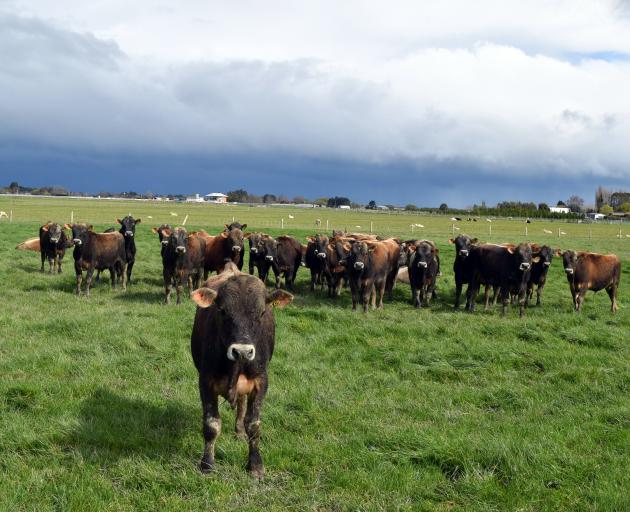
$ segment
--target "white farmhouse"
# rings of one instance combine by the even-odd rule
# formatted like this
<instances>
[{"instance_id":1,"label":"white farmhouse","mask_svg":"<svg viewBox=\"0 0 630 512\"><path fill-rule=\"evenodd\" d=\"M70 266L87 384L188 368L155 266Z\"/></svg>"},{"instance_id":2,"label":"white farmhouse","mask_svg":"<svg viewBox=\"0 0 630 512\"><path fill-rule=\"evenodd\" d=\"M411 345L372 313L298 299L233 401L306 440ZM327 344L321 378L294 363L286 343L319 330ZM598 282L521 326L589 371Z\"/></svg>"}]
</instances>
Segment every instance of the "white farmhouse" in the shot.
<instances>
[{"instance_id":1,"label":"white farmhouse","mask_svg":"<svg viewBox=\"0 0 630 512\"><path fill-rule=\"evenodd\" d=\"M205 196L205 200L208 202L217 203L227 203L227 200L228 196L222 193L214 192L210 193Z\"/></svg>"},{"instance_id":2,"label":"white farmhouse","mask_svg":"<svg viewBox=\"0 0 630 512\"><path fill-rule=\"evenodd\" d=\"M556 207L549 207L550 212L555 213L559 213L566 214L570 213L570 208L566 207L554 206Z\"/></svg>"}]
</instances>

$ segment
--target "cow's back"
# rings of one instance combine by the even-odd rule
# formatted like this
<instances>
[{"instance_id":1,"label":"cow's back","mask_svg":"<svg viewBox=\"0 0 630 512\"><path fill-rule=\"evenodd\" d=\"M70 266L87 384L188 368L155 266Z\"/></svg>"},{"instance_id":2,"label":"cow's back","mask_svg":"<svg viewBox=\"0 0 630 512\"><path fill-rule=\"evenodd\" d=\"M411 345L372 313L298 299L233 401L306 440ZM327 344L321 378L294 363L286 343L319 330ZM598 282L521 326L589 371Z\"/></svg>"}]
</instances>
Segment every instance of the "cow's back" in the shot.
<instances>
[{"instance_id":1,"label":"cow's back","mask_svg":"<svg viewBox=\"0 0 630 512\"><path fill-rule=\"evenodd\" d=\"M596 291L604 289L614 283L618 283L620 278L621 270L621 262L618 256L613 254L605 255L593 253L578 253L578 263L574 278L575 282L580 285L584 285L589 289Z\"/></svg>"}]
</instances>

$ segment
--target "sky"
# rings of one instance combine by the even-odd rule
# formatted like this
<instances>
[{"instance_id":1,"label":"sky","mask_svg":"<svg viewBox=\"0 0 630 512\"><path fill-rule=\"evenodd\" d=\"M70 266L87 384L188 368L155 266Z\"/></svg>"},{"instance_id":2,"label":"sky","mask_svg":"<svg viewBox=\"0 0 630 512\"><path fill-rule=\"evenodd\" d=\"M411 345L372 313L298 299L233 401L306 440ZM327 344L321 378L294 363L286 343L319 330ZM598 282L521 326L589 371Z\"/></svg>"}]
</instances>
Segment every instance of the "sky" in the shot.
<instances>
[{"instance_id":1,"label":"sky","mask_svg":"<svg viewBox=\"0 0 630 512\"><path fill-rule=\"evenodd\" d=\"M554 203L577 193L592 203L596 186L630 189L630 0L481 0L337 1L245 0L226 2L210 0L86 2L82 0L0 0L0 186L15 181L28 186L58 185L79 191L129 191L163 193L205 193L243 188L255 194L271 193L312 198L342 195L363 202L466 207L474 203L516 200Z\"/></svg>"}]
</instances>

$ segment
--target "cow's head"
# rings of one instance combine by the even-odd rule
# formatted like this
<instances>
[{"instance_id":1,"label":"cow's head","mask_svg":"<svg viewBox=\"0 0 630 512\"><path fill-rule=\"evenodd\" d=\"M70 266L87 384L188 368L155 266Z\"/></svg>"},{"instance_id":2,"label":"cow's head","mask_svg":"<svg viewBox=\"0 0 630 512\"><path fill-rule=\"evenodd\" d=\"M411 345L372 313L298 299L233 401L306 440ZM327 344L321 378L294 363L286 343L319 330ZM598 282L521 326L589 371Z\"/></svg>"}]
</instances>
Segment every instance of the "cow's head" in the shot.
<instances>
[{"instance_id":1,"label":"cow's head","mask_svg":"<svg viewBox=\"0 0 630 512\"><path fill-rule=\"evenodd\" d=\"M468 257L471 247L478 242L478 238L470 238L468 235L462 234L453 239L454 238L449 239L449 243L455 245L456 259L464 259Z\"/></svg>"},{"instance_id":2,"label":"cow's head","mask_svg":"<svg viewBox=\"0 0 630 512\"><path fill-rule=\"evenodd\" d=\"M63 227L59 224L50 222L43 226L42 225L42 230L48 233L48 236L51 243L56 244L62 239L63 235Z\"/></svg>"},{"instance_id":3,"label":"cow's head","mask_svg":"<svg viewBox=\"0 0 630 512\"><path fill-rule=\"evenodd\" d=\"M225 224L224 227L225 225L224 231L228 232L234 229L240 229L242 232L247 226L247 224L242 224L238 222L233 222L230 224Z\"/></svg>"},{"instance_id":4,"label":"cow's head","mask_svg":"<svg viewBox=\"0 0 630 512\"><path fill-rule=\"evenodd\" d=\"M171 231L167 229L163 231L163 235L168 236L168 245L173 248L177 254L185 254L187 251L187 239L189 235L184 227L177 227Z\"/></svg>"},{"instance_id":5,"label":"cow's head","mask_svg":"<svg viewBox=\"0 0 630 512\"><path fill-rule=\"evenodd\" d=\"M518 268L519 271L524 272L528 271L531 267L533 259L532 254L532 249L530 245L526 243L521 243L518 245L510 245L506 247L506 250L513 256L515 268ZM534 261L537 262L538 258Z\"/></svg>"},{"instance_id":6,"label":"cow's head","mask_svg":"<svg viewBox=\"0 0 630 512\"><path fill-rule=\"evenodd\" d=\"M241 253L244 247L244 238L243 233L240 228L235 227L229 230L226 230L219 235L220 236L226 239L227 250L231 256L235 256L240 253Z\"/></svg>"},{"instance_id":7,"label":"cow's head","mask_svg":"<svg viewBox=\"0 0 630 512\"><path fill-rule=\"evenodd\" d=\"M255 257L259 255L262 251L260 246L262 237L262 233L248 233L244 234L244 238L247 238L249 242L250 253L250 257Z\"/></svg>"},{"instance_id":8,"label":"cow's head","mask_svg":"<svg viewBox=\"0 0 630 512\"><path fill-rule=\"evenodd\" d=\"M329 240L327 236L319 234L313 237L307 237L307 238L311 244L309 249L313 251L313 255L318 258L323 260L327 258L327 253L326 248L329 242Z\"/></svg>"},{"instance_id":9,"label":"cow's head","mask_svg":"<svg viewBox=\"0 0 630 512\"><path fill-rule=\"evenodd\" d=\"M554 254L553 249L546 245L539 248L533 248L533 258L538 257L540 262L542 263L543 267L548 268L551 264Z\"/></svg>"},{"instance_id":10,"label":"cow's head","mask_svg":"<svg viewBox=\"0 0 630 512\"><path fill-rule=\"evenodd\" d=\"M574 275L577 264L578 256L576 251L567 250L560 254L563 259L563 263L564 269L566 274L570 276Z\"/></svg>"},{"instance_id":11,"label":"cow's head","mask_svg":"<svg viewBox=\"0 0 630 512\"><path fill-rule=\"evenodd\" d=\"M120 232L125 238L130 239L134 237L135 233L136 224L141 223L141 218L135 219L130 214L125 217L121 220L122 219L116 219L121 226Z\"/></svg>"},{"instance_id":12,"label":"cow's head","mask_svg":"<svg viewBox=\"0 0 630 512\"><path fill-rule=\"evenodd\" d=\"M72 231L72 242L75 247L80 247L87 243L89 237L89 233L93 231L93 226L90 224L73 224L71 225L67 224L63 227Z\"/></svg>"},{"instance_id":13,"label":"cow's head","mask_svg":"<svg viewBox=\"0 0 630 512\"><path fill-rule=\"evenodd\" d=\"M277 258L277 241L273 237L269 236L262 236L259 245L259 250L268 262L274 262Z\"/></svg>"},{"instance_id":14,"label":"cow's head","mask_svg":"<svg viewBox=\"0 0 630 512\"><path fill-rule=\"evenodd\" d=\"M272 307L284 307L293 300L293 296L284 290L278 289L269 293L263 283L257 278L241 272L232 262L228 262L222 273L207 280L201 288L192 292L191 297L199 308L214 308L216 312L217 328L216 335L227 360L245 362L254 361L259 352L258 341L261 337L262 323L264 316L271 314Z\"/></svg>"},{"instance_id":15,"label":"cow's head","mask_svg":"<svg viewBox=\"0 0 630 512\"><path fill-rule=\"evenodd\" d=\"M415 247L415 251L413 253L413 257L409 260L412 261L414 266L418 267L420 269L427 269L432 261L434 260L436 254L436 250L434 244L430 242L423 240L418 243Z\"/></svg>"},{"instance_id":16,"label":"cow's head","mask_svg":"<svg viewBox=\"0 0 630 512\"><path fill-rule=\"evenodd\" d=\"M350 249L350 253L347 259L347 268L352 271L361 272L365 270L368 265L369 261L370 252L374 250L374 246L369 245L363 241L357 241L352 243Z\"/></svg>"}]
</instances>

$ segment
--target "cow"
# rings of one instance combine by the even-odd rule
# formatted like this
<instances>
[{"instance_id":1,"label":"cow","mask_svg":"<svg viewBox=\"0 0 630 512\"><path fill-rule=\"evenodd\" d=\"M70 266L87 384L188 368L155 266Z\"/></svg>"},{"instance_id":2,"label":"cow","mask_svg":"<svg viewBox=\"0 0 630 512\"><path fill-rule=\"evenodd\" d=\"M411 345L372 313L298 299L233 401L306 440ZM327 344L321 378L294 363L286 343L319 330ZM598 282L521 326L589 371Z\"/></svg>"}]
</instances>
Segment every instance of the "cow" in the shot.
<instances>
[{"instance_id":1,"label":"cow","mask_svg":"<svg viewBox=\"0 0 630 512\"><path fill-rule=\"evenodd\" d=\"M203 273L205 250L205 238L189 233L182 227L177 227L172 230L166 229L161 233L168 239L163 256L163 275L165 291L165 303L169 305L172 286L175 282L177 297L176 304L180 304L183 287L187 283L190 290L198 287Z\"/></svg>"},{"instance_id":2,"label":"cow","mask_svg":"<svg viewBox=\"0 0 630 512\"><path fill-rule=\"evenodd\" d=\"M470 284L471 278L471 271L468 259L469 254L471 250L478 242L478 238L470 238L468 235L462 234L454 238L449 239L449 243L455 245L455 258L453 266L456 287L454 308L457 309L460 305L462 288L464 284Z\"/></svg>"},{"instance_id":3,"label":"cow","mask_svg":"<svg viewBox=\"0 0 630 512\"><path fill-rule=\"evenodd\" d=\"M167 230L172 231L171 225L167 224L163 224L158 227L154 227L151 229L153 233L157 234L161 245L161 253L163 254L166 246L168 245L168 237L164 235L164 231Z\"/></svg>"},{"instance_id":4,"label":"cow","mask_svg":"<svg viewBox=\"0 0 630 512\"><path fill-rule=\"evenodd\" d=\"M141 218L135 219L130 214L122 219L115 219L120 226L119 232L123 235L125 243L125 250L127 261L127 284L131 283L131 276L133 267L135 263L136 248L135 241L135 230L137 224L141 223Z\"/></svg>"},{"instance_id":5,"label":"cow","mask_svg":"<svg viewBox=\"0 0 630 512\"><path fill-rule=\"evenodd\" d=\"M212 236L202 230L198 231L197 234L205 239L205 250L204 279L206 279L209 273L215 271L220 272L227 261L231 261L235 262L241 271L243 265L244 237L243 233L239 227L234 227L229 230L225 230L216 236Z\"/></svg>"},{"instance_id":6,"label":"cow","mask_svg":"<svg viewBox=\"0 0 630 512\"><path fill-rule=\"evenodd\" d=\"M294 289L294 282L302 260L302 244L294 238L289 236L283 235L274 239L270 237L263 239L263 243L265 254L265 259L271 263L271 267L275 275L276 281L276 288L280 288L280 277L284 277L286 288L290 290Z\"/></svg>"},{"instance_id":7,"label":"cow","mask_svg":"<svg viewBox=\"0 0 630 512\"><path fill-rule=\"evenodd\" d=\"M249 447L247 469L253 477L262 478L265 470L259 448L261 429L260 412L268 387L267 367L272 358L275 341L275 322L273 308L287 306L294 298L286 291L278 289L268 292L263 282L254 276L240 272L234 262L228 262L222 273L207 280L202 287L190 294L197 306L191 338L191 350L194 363L199 375L198 383L203 415L204 450L199 467L204 474L215 470L215 444L221 428L218 399L221 395L237 410L235 431L238 437L246 437Z\"/></svg>"},{"instance_id":8,"label":"cow","mask_svg":"<svg viewBox=\"0 0 630 512\"><path fill-rule=\"evenodd\" d=\"M249 245L249 271L250 275L254 275L254 269L257 268L259 276L261 271L260 268L263 262L265 261L263 252L262 241L263 233L249 233L243 236L248 239Z\"/></svg>"},{"instance_id":9,"label":"cow","mask_svg":"<svg viewBox=\"0 0 630 512\"><path fill-rule=\"evenodd\" d=\"M49 272L52 274L55 270L59 273L62 273L62 262L68 242L66 234L62 225L52 222L48 222L40 227L39 234L41 261L41 267L40 271L44 273L44 263L47 258L49 264Z\"/></svg>"},{"instance_id":10,"label":"cow","mask_svg":"<svg viewBox=\"0 0 630 512\"><path fill-rule=\"evenodd\" d=\"M323 289L324 281L328 264L327 259L327 247L329 243L328 237L324 235L316 234L318 235L307 237L309 242L307 245L304 257L305 264L310 269L311 275L311 283L310 287L311 291L315 291L315 285L319 283Z\"/></svg>"},{"instance_id":11,"label":"cow","mask_svg":"<svg viewBox=\"0 0 630 512\"><path fill-rule=\"evenodd\" d=\"M615 313L618 309L616 299L621 273L621 262L619 256L612 254L604 255L602 254L567 250L563 252L557 251L557 256L562 256L564 269L566 274L576 312L580 311L587 291L591 290L595 292L606 289L611 301L611 312Z\"/></svg>"},{"instance_id":12,"label":"cow","mask_svg":"<svg viewBox=\"0 0 630 512\"><path fill-rule=\"evenodd\" d=\"M83 278L83 270L86 270L86 289L85 293L89 298L94 271L108 269L110 273L112 290L115 288L116 275L120 279L122 288L126 291L126 268L127 264L125 250L124 237L119 233L95 233L91 224L66 224L65 228L71 230L74 247L73 256L75 262L76 286L76 293L78 297L81 293L81 285Z\"/></svg>"},{"instance_id":13,"label":"cow","mask_svg":"<svg viewBox=\"0 0 630 512\"><path fill-rule=\"evenodd\" d=\"M430 305L431 298L434 296L437 277L439 270L439 259L437 248L433 242L425 240L419 240L406 247L408 254L408 274L412 292L412 304L417 308Z\"/></svg>"},{"instance_id":14,"label":"cow","mask_svg":"<svg viewBox=\"0 0 630 512\"><path fill-rule=\"evenodd\" d=\"M352 309L356 310L357 303L362 304L364 312L367 312L370 299L373 308L377 308L377 294L378 296L378 308L383 308L383 297L389 272L392 264L390 250L384 242L376 242L357 241L353 243L345 242L344 249L349 252L346 261L346 266L352 294Z\"/></svg>"},{"instance_id":15,"label":"cow","mask_svg":"<svg viewBox=\"0 0 630 512\"><path fill-rule=\"evenodd\" d=\"M325 276L328 287L328 297L333 298L340 296L341 289L346 273L346 261L347 255L344 250L342 241L338 239L332 239L326 247L326 260L327 266L325 270Z\"/></svg>"},{"instance_id":16,"label":"cow","mask_svg":"<svg viewBox=\"0 0 630 512\"><path fill-rule=\"evenodd\" d=\"M525 300L532 262L538 262L539 257L532 257L532 249L529 244L521 243L522 244L505 246L490 244L484 244L472 247L468 256L471 274L470 283L467 290L467 301L466 308L470 313L474 311L475 300L481 284L499 287L502 303L502 314L504 315L510 300L510 293L516 293L520 307L519 316L524 317Z\"/></svg>"},{"instance_id":17,"label":"cow","mask_svg":"<svg viewBox=\"0 0 630 512\"><path fill-rule=\"evenodd\" d=\"M537 295L536 306L540 306L542 292L546 283L547 275L553 258L554 252L550 247L545 245L541 246L532 244L532 251L533 258L539 257L538 261L532 263L529 281L528 280L527 291L526 304L527 306L533 297L534 287L536 285L536 293Z\"/></svg>"}]
</instances>

